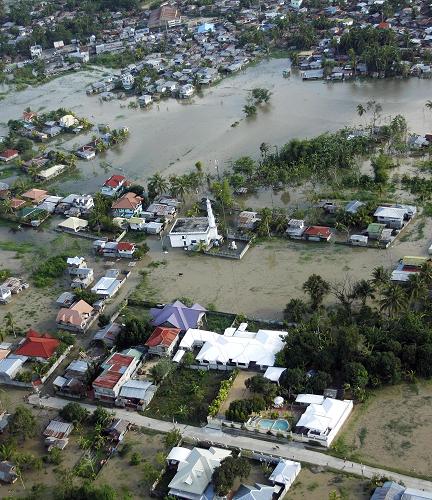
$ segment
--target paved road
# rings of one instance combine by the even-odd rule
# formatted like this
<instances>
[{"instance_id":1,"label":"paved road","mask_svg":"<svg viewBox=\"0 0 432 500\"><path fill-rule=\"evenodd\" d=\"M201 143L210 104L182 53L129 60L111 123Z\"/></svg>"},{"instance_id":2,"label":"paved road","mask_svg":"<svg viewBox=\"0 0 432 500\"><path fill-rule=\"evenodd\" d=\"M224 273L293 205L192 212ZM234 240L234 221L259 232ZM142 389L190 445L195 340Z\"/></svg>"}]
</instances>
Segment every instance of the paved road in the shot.
<instances>
[{"instance_id":1,"label":"paved road","mask_svg":"<svg viewBox=\"0 0 432 500\"><path fill-rule=\"evenodd\" d=\"M280 444L277 449L274 443L260 440L250 437L229 435L217 430L202 428L181 424L175 424L176 428L178 428L184 437L199 441L204 440L216 444L224 444L267 454L309 463L351 473L370 478L376 475L390 477L396 481L401 482L408 487L432 491L432 482L411 477L364 465L356 462L346 461L318 452L308 450L300 443ZM119 418L123 418L138 426L163 432L168 432L174 428L172 423L142 416L135 412L122 409L113 409L115 415ZM44 397L40 398L36 395L31 395L28 403L54 409L60 409L70 401L55 397ZM91 412L95 409L94 405L79 403Z\"/></svg>"}]
</instances>

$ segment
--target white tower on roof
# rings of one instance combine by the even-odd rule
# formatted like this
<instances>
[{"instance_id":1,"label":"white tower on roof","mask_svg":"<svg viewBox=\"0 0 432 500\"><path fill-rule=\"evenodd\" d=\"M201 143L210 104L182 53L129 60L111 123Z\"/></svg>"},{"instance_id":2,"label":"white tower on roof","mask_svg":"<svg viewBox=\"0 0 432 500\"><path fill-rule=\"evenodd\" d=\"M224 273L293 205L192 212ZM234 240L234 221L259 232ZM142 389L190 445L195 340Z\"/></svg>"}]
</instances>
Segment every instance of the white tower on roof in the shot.
<instances>
[{"instance_id":1,"label":"white tower on roof","mask_svg":"<svg viewBox=\"0 0 432 500\"><path fill-rule=\"evenodd\" d=\"M210 200L207 198L206 202L207 210L207 214L209 226L209 228L216 228L216 224L214 215L212 209Z\"/></svg>"}]
</instances>

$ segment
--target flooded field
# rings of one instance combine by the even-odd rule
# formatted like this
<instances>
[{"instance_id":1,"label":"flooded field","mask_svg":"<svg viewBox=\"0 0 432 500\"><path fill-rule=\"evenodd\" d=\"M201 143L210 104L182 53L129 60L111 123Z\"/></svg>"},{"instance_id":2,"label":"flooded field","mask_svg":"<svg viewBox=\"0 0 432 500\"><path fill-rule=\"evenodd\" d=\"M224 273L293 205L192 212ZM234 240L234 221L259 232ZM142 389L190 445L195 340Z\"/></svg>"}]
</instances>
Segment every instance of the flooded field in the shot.
<instances>
[{"instance_id":1,"label":"flooded field","mask_svg":"<svg viewBox=\"0 0 432 500\"><path fill-rule=\"evenodd\" d=\"M282 78L282 71L287 65L286 59L272 59L253 66L209 89L204 89L202 96L197 96L188 103L171 99L165 100L148 110L128 109L128 103L134 99L102 103L98 97L85 95L85 86L107 74L100 69L72 74L56 79L44 85L9 94L2 102L0 109L1 134L5 132L7 120L19 117L26 106L38 111L62 107L69 108L96 124L107 123L113 127L128 126L132 134L127 143L89 162L80 162L81 178L60 183L62 190L95 190L105 178L108 170L123 171L133 180L144 181L156 171L175 173L190 169L196 161L202 160L211 171L216 158L221 164L245 154L256 155L262 142L279 145L294 137L309 137L361 121L356 112L356 105L374 99L383 104L383 116L401 113L405 115L412 131L427 132L432 122L432 116L425 109L424 104L430 96L430 81L417 79L401 80L358 81L341 83L303 82L296 73L289 79ZM269 88L273 95L269 105L261 109L255 118L245 119L242 109L246 101L248 90L259 86ZM85 143L85 136L71 138L60 146L66 149ZM101 161L110 165L107 170L100 167ZM240 122L237 127L230 127L236 121Z\"/></svg>"},{"instance_id":2,"label":"flooded field","mask_svg":"<svg viewBox=\"0 0 432 500\"><path fill-rule=\"evenodd\" d=\"M282 239L274 239L251 248L241 261L235 261L188 253L181 250L171 249L167 254L163 254L158 246L154 246L152 256L155 260L165 260L166 264L153 269L149 278L150 286L155 289L158 300L171 300L180 296L185 296L205 306L212 303L219 310L236 313L243 313L254 317L273 319L282 317L282 312L289 300L294 297L303 297L302 285L312 273L317 273L330 282L343 281L347 276L352 280L369 279L374 268L381 265L391 270L402 256L409 255L426 255L432 229L431 219L418 219L408 228L410 240L403 241L403 236L388 250L380 250L348 247L343 245L294 242Z\"/></svg>"}]
</instances>

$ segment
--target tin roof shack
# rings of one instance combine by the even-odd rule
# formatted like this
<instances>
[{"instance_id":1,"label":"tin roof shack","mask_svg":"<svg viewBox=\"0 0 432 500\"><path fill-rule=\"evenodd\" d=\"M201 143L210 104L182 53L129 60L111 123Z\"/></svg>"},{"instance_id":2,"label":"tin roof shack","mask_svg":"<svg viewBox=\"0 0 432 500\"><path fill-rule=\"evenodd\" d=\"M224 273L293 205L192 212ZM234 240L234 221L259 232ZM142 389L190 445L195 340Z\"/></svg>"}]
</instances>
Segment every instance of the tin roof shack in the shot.
<instances>
[{"instance_id":1,"label":"tin roof shack","mask_svg":"<svg viewBox=\"0 0 432 500\"><path fill-rule=\"evenodd\" d=\"M251 230L255 229L259 221L261 221L261 218L257 212L251 211L243 211L239 213L238 220L238 228L244 230Z\"/></svg>"},{"instance_id":2,"label":"tin roof shack","mask_svg":"<svg viewBox=\"0 0 432 500\"><path fill-rule=\"evenodd\" d=\"M114 323L110 323L101 329L97 331L93 338L93 342L96 343L101 342L105 346L109 348L113 347L115 343L116 339L122 328L120 324Z\"/></svg>"},{"instance_id":3,"label":"tin roof shack","mask_svg":"<svg viewBox=\"0 0 432 500\"><path fill-rule=\"evenodd\" d=\"M131 407L141 411L145 409L152 399L157 389L157 387L147 380L140 380L130 379L121 387L120 394L115 402L116 406L125 407Z\"/></svg>"},{"instance_id":4,"label":"tin roof shack","mask_svg":"<svg viewBox=\"0 0 432 500\"><path fill-rule=\"evenodd\" d=\"M7 461L1 461L0 464L0 481L4 483L11 484L12 484L18 479L18 475L16 471L16 466L11 463Z\"/></svg>"},{"instance_id":5,"label":"tin roof shack","mask_svg":"<svg viewBox=\"0 0 432 500\"><path fill-rule=\"evenodd\" d=\"M104 431L104 434L108 436L111 440L116 443L121 442L124 438L128 430L129 430L130 424L127 420L123 419L114 419Z\"/></svg>"},{"instance_id":6,"label":"tin roof shack","mask_svg":"<svg viewBox=\"0 0 432 500\"><path fill-rule=\"evenodd\" d=\"M51 420L49 424L44 431L43 434L46 437L45 442L45 446L47 446L49 452L52 448L56 447L63 450L68 443L68 435L72 432L73 428L73 424L56 420Z\"/></svg>"},{"instance_id":7,"label":"tin roof shack","mask_svg":"<svg viewBox=\"0 0 432 500\"><path fill-rule=\"evenodd\" d=\"M303 232L304 239L309 241L324 242L322 241L328 242L332 235L330 227L320 226L310 226Z\"/></svg>"},{"instance_id":8,"label":"tin roof shack","mask_svg":"<svg viewBox=\"0 0 432 500\"><path fill-rule=\"evenodd\" d=\"M53 386L56 391L71 397L80 397L86 395L86 378L90 364L84 360L73 360L67 368L63 376L57 376L53 382Z\"/></svg>"},{"instance_id":9,"label":"tin roof shack","mask_svg":"<svg viewBox=\"0 0 432 500\"><path fill-rule=\"evenodd\" d=\"M290 238L295 239L302 239L303 237L303 233L304 233L306 229L305 225L304 220L294 219L290 219L288 222L288 226L286 230L286 233Z\"/></svg>"}]
</instances>

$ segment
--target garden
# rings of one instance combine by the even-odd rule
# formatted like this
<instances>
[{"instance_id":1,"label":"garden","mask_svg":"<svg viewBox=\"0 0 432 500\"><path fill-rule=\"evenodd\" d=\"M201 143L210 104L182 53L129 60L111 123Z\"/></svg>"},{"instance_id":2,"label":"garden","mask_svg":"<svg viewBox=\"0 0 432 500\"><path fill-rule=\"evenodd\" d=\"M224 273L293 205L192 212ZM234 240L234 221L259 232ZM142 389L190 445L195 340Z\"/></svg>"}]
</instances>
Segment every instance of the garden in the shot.
<instances>
[{"instance_id":1,"label":"garden","mask_svg":"<svg viewBox=\"0 0 432 500\"><path fill-rule=\"evenodd\" d=\"M145 411L146 416L170 421L174 418L179 422L196 425L206 421L209 406L218 394L221 383L229 377L229 372L194 370L183 367L180 367L169 374L162 382L152 401Z\"/></svg>"}]
</instances>

